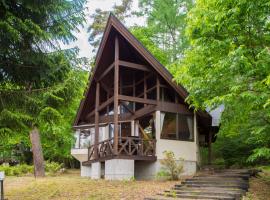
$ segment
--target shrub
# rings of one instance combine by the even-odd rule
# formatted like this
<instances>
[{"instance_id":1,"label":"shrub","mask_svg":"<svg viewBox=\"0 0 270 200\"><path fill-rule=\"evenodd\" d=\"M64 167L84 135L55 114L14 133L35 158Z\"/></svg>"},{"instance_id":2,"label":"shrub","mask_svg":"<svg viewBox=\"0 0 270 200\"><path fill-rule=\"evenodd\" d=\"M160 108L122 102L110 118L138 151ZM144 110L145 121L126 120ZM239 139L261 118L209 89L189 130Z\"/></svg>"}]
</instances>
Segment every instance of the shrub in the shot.
<instances>
[{"instance_id":1,"label":"shrub","mask_svg":"<svg viewBox=\"0 0 270 200\"><path fill-rule=\"evenodd\" d=\"M170 178L169 172L162 170L160 170L156 175L156 179L161 180L169 180Z\"/></svg>"},{"instance_id":2,"label":"shrub","mask_svg":"<svg viewBox=\"0 0 270 200\"><path fill-rule=\"evenodd\" d=\"M164 177L168 177L169 180L178 180L180 175L183 171L183 167L182 163L177 163L174 153L171 151L164 151L163 153L165 157L165 158L160 161L160 162L162 166L162 170L158 172L157 176ZM181 161L184 160L180 158L179 160Z\"/></svg>"},{"instance_id":3,"label":"shrub","mask_svg":"<svg viewBox=\"0 0 270 200\"><path fill-rule=\"evenodd\" d=\"M46 172L50 175L54 175L61 172L62 171L64 170L61 170L63 166L64 165L56 162L46 162L45 168Z\"/></svg>"},{"instance_id":4,"label":"shrub","mask_svg":"<svg viewBox=\"0 0 270 200\"><path fill-rule=\"evenodd\" d=\"M28 165L24 164L20 164L22 165L11 166L5 165L0 165L0 171L4 171L6 176L19 176L31 173L33 173L33 166Z\"/></svg>"}]
</instances>

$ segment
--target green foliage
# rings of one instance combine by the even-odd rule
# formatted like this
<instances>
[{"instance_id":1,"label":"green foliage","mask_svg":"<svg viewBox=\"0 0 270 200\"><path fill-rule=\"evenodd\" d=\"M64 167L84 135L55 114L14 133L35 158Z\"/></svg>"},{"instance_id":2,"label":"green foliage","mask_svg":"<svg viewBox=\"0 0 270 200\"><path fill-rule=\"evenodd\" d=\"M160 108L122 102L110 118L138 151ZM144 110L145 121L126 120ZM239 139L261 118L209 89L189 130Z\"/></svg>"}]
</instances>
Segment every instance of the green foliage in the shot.
<instances>
[{"instance_id":1,"label":"green foliage","mask_svg":"<svg viewBox=\"0 0 270 200\"><path fill-rule=\"evenodd\" d=\"M18 1L20 0L8 1L5 0L0 2L0 67L1 71L0 76L0 82L2 87L3 81L7 81L12 84L16 83L17 89L22 88L30 89L52 86L56 82L65 80L65 74L69 71L70 63L66 58L66 51L59 51L59 42L68 43L75 40L74 31L78 31L78 27L84 20L83 7L85 0L76 0L42 1L34 3L30 1Z\"/></svg>"},{"instance_id":2,"label":"green foliage","mask_svg":"<svg viewBox=\"0 0 270 200\"><path fill-rule=\"evenodd\" d=\"M57 175L55 174L60 173L61 169L63 168L63 164L60 164L56 162L48 162L47 160L45 167L45 171L50 175Z\"/></svg>"},{"instance_id":3,"label":"green foliage","mask_svg":"<svg viewBox=\"0 0 270 200\"><path fill-rule=\"evenodd\" d=\"M169 180L178 180L180 175L183 171L183 167L182 163L178 163L178 162L184 160L180 158L178 161L177 161L173 152L171 151L165 151L163 152L164 156L164 160L163 158L160 162L162 166L162 169L159 173L158 171L157 177L162 177L167 178L167 176Z\"/></svg>"},{"instance_id":4,"label":"green foliage","mask_svg":"<svg viewBox=\"0 0 270 200\"><path fill-rule=\"evenodd\" d=\"M101 36L104 31L106 24L108 18L111 11L120 21L121 19L122 23L126 18L126 17L130 16L130 13L129 12L131 8L132 2L132 0L122 0L120 5L116 5L116 3L113 7L112 10L106 10L96 9L94 14L93 14L89 17L93 19L93 20L92 24L91 24L88 29L89 35L90 33L89 40L90 44L94 47L93 50L93 52L95 52L99 45L101 40Z\"/></svg>"},{"instance_id":5,"label":"green foliage","mask_svg":"<svg viewBox=\"0 0 270 200\"><path fill-rule=\"evenodd\" d=\"M157 180L170 180L170 176L168 171L162 170L161 170L157 172L156 177Z\"/></svg>"},{"instance_id":6,"label":"green foliage","mask_svg":"<svg viewBox=\"0 0 270 200\"><path fill-rule=\"evenodd\" d=\"M33 166L28 165L24 164L19 164L21 165L12 166L4 165L0 165L0 171L4 171L5 175L8 176L19 176L27 174L33 174L33 170L34 170Z\"/></svg>"},{"instance_id":7,"label":"green foliage","mask_svg":"<svg viewBox=\"0 0 270 200\"><path fill-rule=\"evenodd\" d=\"M18 165L12 166L4 165L0 165L0 171L4 171L6 176L20 176L24 175L29 174L33 175L34 169L35 168L31 165L24 164L20 164ZM55 175L61 172L62 167L63 169L63 164L60 164L56 162L51 162L47 161L45 167L46 172L50 175Z\"/></svg>"},{"instance_id":8,"label":"green foliage","mask_svg":"<svg viewBox=\"0 0 270 200\"><path fill-rule=\"evenodd\" d=\"M85 0L67 0L34 2L30 1L5 1L0 1L0 150L0 154L5 156L10 155L12 159L17 157L25 158L24 162L31 162L28 156L30 151L29 132L34 126L38 127L41 132L42 145L45 158L51 158L61 161L71 158L69 152L72 143L71 126L80 98L81 99L86 80L86 73L81 68L85 69L88 64L86 58L77 58L78 48L63 50L60 49L60 43L68 43L75 40L75 32L80 30L78 28L84 21L84 12L83 12Z\"/></svg>"},{"instance_id":9,"label":"green foliage","mask_svg":"<svg viewBox=\"0 0 270 200\"><path fill-rule=\"evenodd\" d=\"M183 56L183 52L188 46L187 38L185 37L184 33L186 25L186 21L185 21L188 10L192 7L192 1L190 0L139 0L141 11L139 14L147 17L147 28L151 30L152 33L151 38L157 46L163 50L167 55L169 59L170 63L172 63L176 61Z\"/></svg>"},{"instance_id":10,"label":"green foliage","mask_svg":"<svg viewBox=\"0 0 270 200\"><path fill-rule=\"evenodd\" d=\"M184 60L175 72L176 81L183 84L191 94L187 100L196 108L214 108L221 104L225 106L219 134L226 140L221 146L227 157L224 157L225 163L231 164L235 161L230 161L229 156L237 162L243 163L247 161L252 163L269 161L270 137L269 138L270 128L270 109L269 105L270 93L269 82L270 64L269 41L270 36L269 15L270 4L267 0L258 1L202 0L197 0L195 6L188 14L188 24L186 32L191 44L191 48L186 51ZM240 154L246 154L241 159ZM238 150L243 152L236 153Z\"/></svg>"},{"instance_id":11,"label":"green foliage","mask_svg":"<svg viewBox=\"0 0 270 200\"><path fill-rule=\"evenodd\" d=\"M156 44L154 38L153 40L154 30L149 27L145 27L135 26L131 28L131 31L138 40L153 54L158 61L164 65L166 65L169 63L169 59L168 54L167 54L160 48Z\"/></svg>"}]
</instances>

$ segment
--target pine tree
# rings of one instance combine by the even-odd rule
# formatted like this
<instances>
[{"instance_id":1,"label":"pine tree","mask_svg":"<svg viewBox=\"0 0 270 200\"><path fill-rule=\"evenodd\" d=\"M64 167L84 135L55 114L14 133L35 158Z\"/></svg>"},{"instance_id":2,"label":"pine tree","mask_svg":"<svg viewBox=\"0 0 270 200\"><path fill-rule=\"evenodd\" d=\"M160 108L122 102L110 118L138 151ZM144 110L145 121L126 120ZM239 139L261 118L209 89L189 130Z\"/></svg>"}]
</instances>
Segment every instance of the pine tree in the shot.
<instances>
[{"instance_id":1,"label":"pine tree","mask_svg":"<svg viewBox=\"0 0 270 200\"><path fill-rule=\"evenodd\" d=\"M34 2L26 0L21 1L8 1L4 0L0 2L0 103L0 133L2 138L11 138L14 143L19 142L17 139L29 133L39 134L39 129L42 119L46 119L52 122L57 121L61 116L57 111L58 107L66 103L66 96L69 91L61 90L63 83L69 77L73 67L73 64L70 59L76 58L77 49L61 51L59 47L60 42L67 43L75 40L74 31L78 31L78 27L84 20L83 6L85 2L84 0L66 0L52 1L54 0ZM44 164L42 158L36 160L35 165L35 169L40 169L35 173L40 176L44 176ZM42 152L33 152L33 154L42 156Z\"/></svg>"}]
</instances>

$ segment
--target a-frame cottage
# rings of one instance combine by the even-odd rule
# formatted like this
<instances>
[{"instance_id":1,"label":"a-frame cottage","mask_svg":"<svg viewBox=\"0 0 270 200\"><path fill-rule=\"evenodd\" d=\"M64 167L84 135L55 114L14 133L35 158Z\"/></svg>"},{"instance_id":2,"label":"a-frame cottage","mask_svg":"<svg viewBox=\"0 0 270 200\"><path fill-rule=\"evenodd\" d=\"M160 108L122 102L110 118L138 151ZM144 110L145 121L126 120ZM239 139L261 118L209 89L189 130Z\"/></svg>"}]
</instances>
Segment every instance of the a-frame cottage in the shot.
<instances>
[{"instance_id":1,"label":"a-frame cottage","mask_svg":"<svg viewBox=\"0 0 270 200\"><path fill-rule=\"evenodd\" d=\"M172 81L172 76L153 56L114 16L110 15L96 58L95 66L89 81L89 85L84 98L81 102L74 125L76 140L75 146L70 153L81 162L81 175L93 178L118 179L127 179L133 177L140 179L153 178L161 168L160 161L165 150L173 151L177 158L182 158L184 169L184 174L195 174L199 161L199 143L211 142L210 135L212 129L211 125L212 119L210 115L204 112L194 112L184 100L187 96L186 90Z\"/></svg>"}]
</instances>

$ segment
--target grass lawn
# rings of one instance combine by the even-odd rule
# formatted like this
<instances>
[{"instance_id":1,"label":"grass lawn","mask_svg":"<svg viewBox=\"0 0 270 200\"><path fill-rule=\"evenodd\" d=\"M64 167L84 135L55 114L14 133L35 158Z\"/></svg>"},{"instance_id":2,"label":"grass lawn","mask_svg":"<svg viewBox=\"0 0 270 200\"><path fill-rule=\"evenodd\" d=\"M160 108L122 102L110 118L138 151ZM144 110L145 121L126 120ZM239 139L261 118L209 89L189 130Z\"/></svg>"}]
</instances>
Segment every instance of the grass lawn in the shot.
<instances>
[{"instance_id":1,"label":"grass lawn","mask_svg":"<svg viewBox=\"0 0 270 200\"><path fill-rule=\"evenodd\" d=\"M7 200L87 200L115 199L120 200L135 200L142 199L149 196L155 195L155 194L171 187L177 182L173 181L115 181L95 180L91 180L87 178L80 178L78 170L74 171L74 170L60 176L42 178L38 179L29 176L19 177L7 177L5 180L5 192ZM250 179L250 186L249 191L244 199L247 200L270 200L270 170L263 170L263 173L260 173L260 177Z\"/></svg>"},{"instance_id":2,"label":"grass lawn","mask_svg":"<svg viewBox=\"0 0 270 200\"><path fill-rule=\"evenodd\" d=\"M145 197L150 196L173 186L177 182L169 181L115 181L95 180L91 180L87 178L81 178L79 175L79 171L73 171L60 176L37 179L33 177L7 177L5 181L5 197L9 200L69 200L73 200L110 199L128 199L132 200L141 199Z\"/></svg>"}]
</instances>

